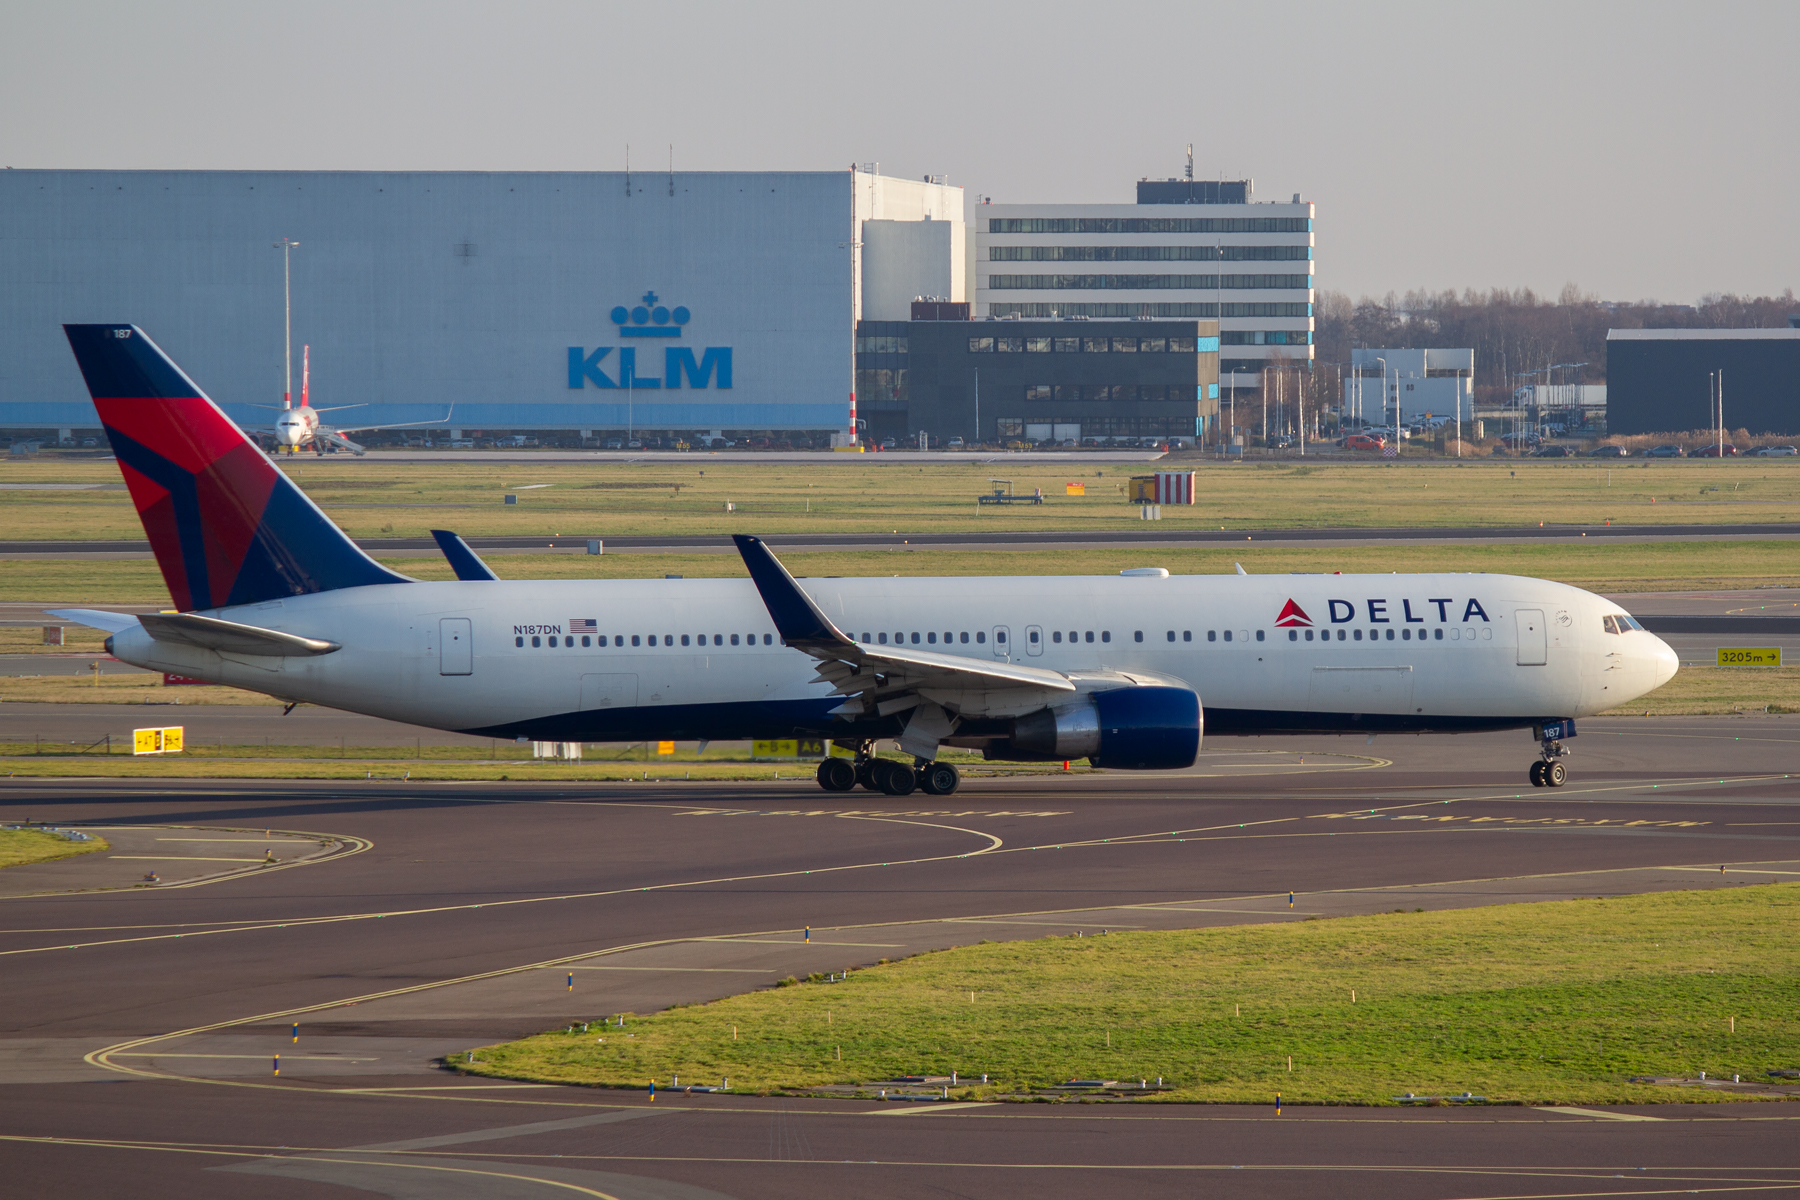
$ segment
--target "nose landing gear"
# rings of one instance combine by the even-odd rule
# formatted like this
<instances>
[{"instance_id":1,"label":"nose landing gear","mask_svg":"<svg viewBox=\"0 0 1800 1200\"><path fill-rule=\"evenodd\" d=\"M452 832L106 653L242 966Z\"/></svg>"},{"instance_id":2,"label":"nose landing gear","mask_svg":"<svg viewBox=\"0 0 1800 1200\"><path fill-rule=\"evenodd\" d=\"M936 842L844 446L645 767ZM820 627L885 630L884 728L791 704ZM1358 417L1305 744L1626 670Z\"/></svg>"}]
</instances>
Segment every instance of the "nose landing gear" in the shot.
<instances>
[{"instance_id":1,"label":"nose landing gear","mask_svg":"<svg viewBox=\"0 0 1800 1200\"><path fill-rule=\"evenodd\" d=\"M1567 768L1561 760L1569 753L1561 738L1565 731L1572 735L1572 722L1558 722L1539 727L1542 759L1531 765L1529 776L1532 787L1562 787L1567 778Z\"/></svg>"}]
</instances>

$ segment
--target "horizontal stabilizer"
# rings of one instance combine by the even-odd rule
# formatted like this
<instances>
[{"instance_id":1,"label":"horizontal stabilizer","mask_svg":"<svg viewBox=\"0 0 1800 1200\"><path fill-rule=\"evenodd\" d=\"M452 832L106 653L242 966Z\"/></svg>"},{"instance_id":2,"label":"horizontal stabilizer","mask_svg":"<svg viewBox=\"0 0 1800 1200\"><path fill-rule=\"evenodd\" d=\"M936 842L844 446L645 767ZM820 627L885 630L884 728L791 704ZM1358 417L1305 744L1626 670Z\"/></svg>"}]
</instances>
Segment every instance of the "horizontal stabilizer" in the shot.
<instances>
[{"instance_id":1,"label":"horizontal stabilizer","mask_svg":"<svg viewBox=\"0 0 1800 1200\"><path fill-rule=\"evenodd\" d=\"M460 581L498 581L499 577L467 544L459 535L447 530L430 530L432 535Z\"/></svg>"},{"instance_id":2,"label":"horizontal stabilizer","mask_svg":"<svg viewBox=\"0 0 1800 1200\"><path fill-rule=\"evenodd\" d=\"M73 621L79 624L111 633L116 633L136 626L139 622L137 616L101 610L71 608L72 609L46 610L47 615Z\"/></svg>"},{"instance_id":3,"label":"horizontal stabilizer","mask_svg":"<svg viewBox=\"0 0 1800 1200\"><path fill-rule=\"evenodd\" d=\"M332 653L342 648L339 643L281 632L191 613L143 614L135 619L158 641L179 643L223 653L275 657L314 656Z\"/></svg>"}]
</instances>

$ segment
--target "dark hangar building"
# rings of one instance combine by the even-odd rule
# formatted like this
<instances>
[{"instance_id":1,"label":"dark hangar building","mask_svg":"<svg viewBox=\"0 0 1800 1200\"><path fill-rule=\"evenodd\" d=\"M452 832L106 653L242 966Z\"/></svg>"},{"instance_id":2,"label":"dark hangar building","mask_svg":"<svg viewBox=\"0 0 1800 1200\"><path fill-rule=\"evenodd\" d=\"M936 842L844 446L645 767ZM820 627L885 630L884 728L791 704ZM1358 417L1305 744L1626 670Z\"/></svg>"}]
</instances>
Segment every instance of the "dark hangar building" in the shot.
<instances>
[{"instance_id":1,"label":"dark hangar building","mask_svg":"<svg viewBox=\"0 0 1800 1200\"><path fill-rule=\"evenodd\" d=\"M1711 427L1714 422L1709 375L1722 371L1725 428L1800 436L1800 316L1791 316L1789 328L1727 329L1634 329L1609 331L1607 350L1607 425L1612 434L1676 432Z\"/></svg>"},{"instance_id":2,"label":"dark hangar building","mask_svg":"<svg viewBox=\"0 0 1800 1200\"><path fill-rule=\"evenodd\" d=\"M856 339L858 408L872 438L910 438L923 431L938 445L953 437L986 442L1148 438L1216 439L1219 408L1219 341L1217 320L969 319L968 304L916 303L912 322L859 321Z\"/></svg>"}]
</instances>

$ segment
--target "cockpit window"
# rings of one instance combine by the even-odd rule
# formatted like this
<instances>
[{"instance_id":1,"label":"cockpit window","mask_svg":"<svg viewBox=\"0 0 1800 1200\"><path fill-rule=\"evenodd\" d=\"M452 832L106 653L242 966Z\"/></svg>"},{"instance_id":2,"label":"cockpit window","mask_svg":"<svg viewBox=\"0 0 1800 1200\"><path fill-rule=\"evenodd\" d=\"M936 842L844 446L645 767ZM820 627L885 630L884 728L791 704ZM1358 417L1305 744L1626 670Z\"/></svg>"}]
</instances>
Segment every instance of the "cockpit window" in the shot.
<instances>
[{"instance_id":1,"label":"cockpit window","mask_svg":"<svg viewBox=\"0 0 1800 1200\"><path fill-rule=\"evenodd\" d=\"M1604 631L1608 634L1618 634L1620 631L1615 615L1608 614L1603 617L1603 623Z\"/></svg>"},{"instance_id":2,"label":"cockpit window","mask_svg":"<svg viewBox=\"0 0 1800 1200\"><path fill-rule=\"evenodd\" d=\"M1644 631L1644 627L1633 617L1627 614L1618 614L1604 617L1606 631L1610 633L1623 633L1630 630Z\"/></svg>"}]
</instances>

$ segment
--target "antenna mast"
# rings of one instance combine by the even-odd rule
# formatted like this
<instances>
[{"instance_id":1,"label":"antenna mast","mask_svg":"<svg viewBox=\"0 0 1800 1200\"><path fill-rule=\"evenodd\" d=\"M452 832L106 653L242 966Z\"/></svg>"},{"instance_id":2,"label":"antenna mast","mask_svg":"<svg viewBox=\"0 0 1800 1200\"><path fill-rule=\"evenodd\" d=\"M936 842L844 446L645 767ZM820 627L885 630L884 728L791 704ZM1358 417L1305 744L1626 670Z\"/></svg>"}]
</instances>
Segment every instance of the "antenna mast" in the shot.
<instances>
[{"instance_id":1,"label":"antenna mast","mask_svg":"<svg viewBox=\"0 0 1800 1200\"><path fill-rule=\"evenodd\" d=\"M1187 145L1185 176L1186 180L1191 182L1194 177L1194 160L1193 143Z\"/></svg>"}]
</instances>

